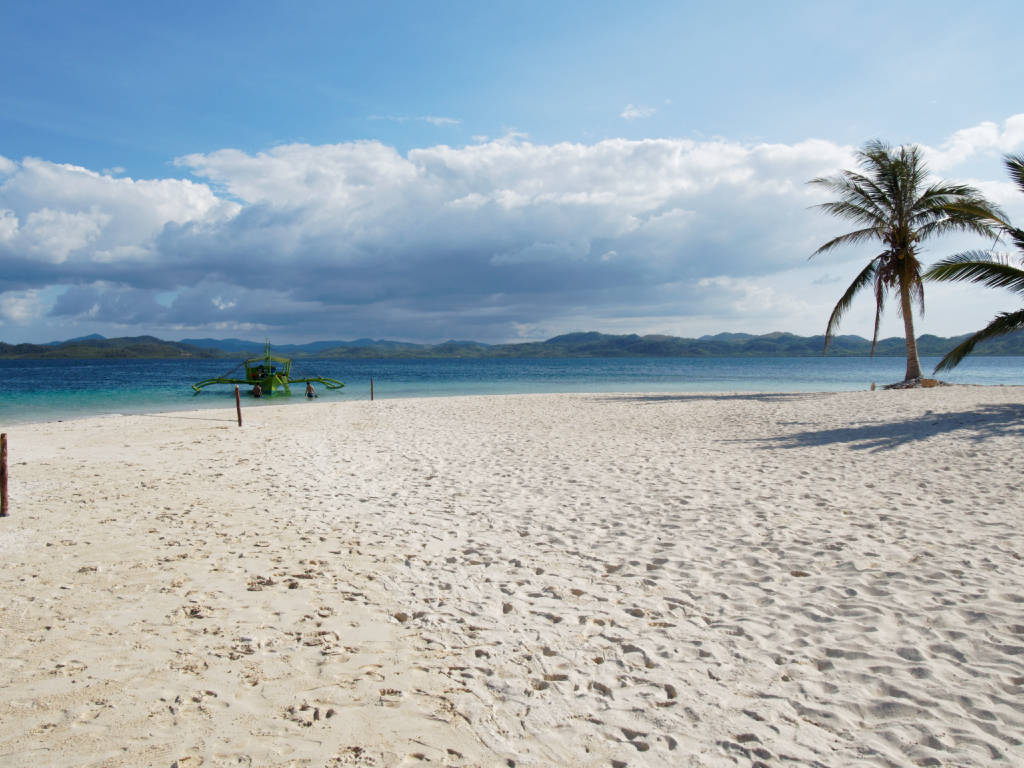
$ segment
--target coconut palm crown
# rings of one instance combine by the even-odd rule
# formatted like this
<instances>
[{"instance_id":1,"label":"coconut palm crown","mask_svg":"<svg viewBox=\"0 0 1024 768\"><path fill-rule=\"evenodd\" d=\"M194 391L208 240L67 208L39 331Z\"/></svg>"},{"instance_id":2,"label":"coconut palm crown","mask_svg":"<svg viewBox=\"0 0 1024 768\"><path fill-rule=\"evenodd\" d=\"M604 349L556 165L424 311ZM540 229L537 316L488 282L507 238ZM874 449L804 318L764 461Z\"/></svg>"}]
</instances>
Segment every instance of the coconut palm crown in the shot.
<instances>
[{"instance_id":1,"label":"coconut palm crown","mask_svg":"<svg viewBox=\"0 0 1024 768\"><path fill-rule=\"evenodd\" d=\"M876 308L872 349L872 355L877 345L880 319L890 290L898 295L898 310L904 322L907 353L906 382L922 377L913 324L912 305L916 303L920 311L924 311L922 265L919 259L921 244L929 238L956 231L969 231L995 237L992 221L1001 219L999 212L974 188L942 181L928 182L928 171L917 145L904 145L894 148L879 140L868 141L857 153L858 171L843 170L839 175L812 179L809 183L823 187L838 196L837 200L814 206L838 217L854 222L859 228L828 241L813 253L811 258L841 246L875 242L883 246L852 282L833 309L825 333L824 352L857 293L870 286L874 295Z\"/></svg>"},{"instance_id":2,"label":"coconut palm crown","mask_svg":"<svg viewBox=\"0 0 1024 768\"><path fill-rule=\"evenodd\" d=\"M927 279L943 281L969 281L997 288L1007 288L1024 296L1024 269L1014 266L1007 255L976 251L972 251L953 256L936 263L924 274ZM935 371L952 369L969 354L979 342L1024 328L1024 308L1015 312L999 313L986 327L972 335L948 353L938 365ZM1014 244L1018 252L1017 260L1024 268L1024 230L1012 226L1000 218L992 221L993 225L1000 227ZM1024 194L1024 155L1007 155L1004 159L1011 178Z\"/></svg>"}]
</instances>

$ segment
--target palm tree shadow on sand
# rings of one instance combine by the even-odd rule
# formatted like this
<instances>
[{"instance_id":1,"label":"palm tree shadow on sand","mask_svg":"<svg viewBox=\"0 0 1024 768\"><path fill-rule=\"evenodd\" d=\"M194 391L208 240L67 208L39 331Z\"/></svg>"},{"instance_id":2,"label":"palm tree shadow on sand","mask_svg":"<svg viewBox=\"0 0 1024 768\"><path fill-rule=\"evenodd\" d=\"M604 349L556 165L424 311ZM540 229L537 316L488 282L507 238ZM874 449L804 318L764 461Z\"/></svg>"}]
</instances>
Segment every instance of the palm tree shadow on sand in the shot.
<instances>
[{"instance_id":1,"label":"palm tree shadow on sand","mask_svg":"<svg viewBox=\"0 0 1024 768\"><path fill-rule=\"evenodd\" d=\"M976 443L999 437L1024 438L1024 404L998 404L985 406L972 410L934 414L929 412L919 417L898 421L890 421L845 428L803 431L762 440L762 448L795 448L845 444L854 450L864 450L874 452L888 450L941 435L949 435Z\"/></svg>"}]
</instances>

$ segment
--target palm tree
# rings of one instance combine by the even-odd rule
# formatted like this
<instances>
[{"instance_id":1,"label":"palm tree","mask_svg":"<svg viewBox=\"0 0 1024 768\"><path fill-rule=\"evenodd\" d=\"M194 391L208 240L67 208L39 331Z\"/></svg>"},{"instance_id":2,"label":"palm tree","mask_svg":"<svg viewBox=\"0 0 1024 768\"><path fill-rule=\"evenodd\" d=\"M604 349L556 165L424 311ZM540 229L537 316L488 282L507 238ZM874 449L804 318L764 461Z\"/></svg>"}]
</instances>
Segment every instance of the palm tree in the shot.
<instances>
[{"instance_id":1,"label":"palm tree","mask_svg":"<svg viewBox=\"0 0 1024 768\"><path fill-rule=\"evenodd\" d=\"M812 179L809 183L822 186L838 195L838 200L815 206L829 213L857 223L860 228L831 239L815 251L812 257L844 245L875 241L881 243L882 249L855 278L833 309L826 328L824 352L857 293L870 284L876 303L872 356L877 345L880 319L889 291L895 289L899 300L898 310L903 319L907 353L906 382L922 377L913 324L912 303L924 311L924 298L919 249L925 239L954 231L970 231L994 237L991 223L999 214L974 188L942 182L927 183L928 172L918 146L904 145L894 149L880 140L872 140L856 153L859 171L844 170L839 175Z\"/></svg>"},{"instance_id":2,"label":"palm tree","mask_svg":"<svg viewBox=\"0 0 1024 768\"><path fill-rule=\"evenodd\" d=\"M971 281L991 287L1007 288L1024 295L1024 270L1012 265L1007 257L988 252L973 251L956 255L936 263L925 274L925 278L942 281ZM956 366L981 341L1024 328L1024 308L1015 312L1000 313L983 329L975 333L948 353L934 370L947 370ZM1019 251L1019 261L1024 268L1024 230L1013 227L1001 218L996 218L990 223L1003 229ZM1007 155L1004 160L1011 178L1024 194L1024 155Z\"/></svg>"}]
</instances>

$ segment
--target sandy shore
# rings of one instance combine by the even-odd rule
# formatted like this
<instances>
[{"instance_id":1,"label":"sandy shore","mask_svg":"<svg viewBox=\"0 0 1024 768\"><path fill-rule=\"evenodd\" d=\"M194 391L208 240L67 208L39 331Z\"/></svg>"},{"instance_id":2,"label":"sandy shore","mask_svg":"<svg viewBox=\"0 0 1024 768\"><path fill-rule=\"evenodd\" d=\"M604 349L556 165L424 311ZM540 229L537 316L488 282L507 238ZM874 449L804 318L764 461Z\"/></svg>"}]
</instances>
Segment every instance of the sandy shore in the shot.
<instances>
[{"instance_id":1,"label":"sandy shore","mask_svg":"<svg viewBox=\"0 0 1024 768\"><path fill-rule=\"evenodd\" d=\"M0 522L0 766L646 766L949 766L1024 763L1024 388L956 387L914 391L778 395L551 395L379 401L249 409L239 430L232 410L101 418L9 428L12 516Z\"/></svg>"}]
</instances>

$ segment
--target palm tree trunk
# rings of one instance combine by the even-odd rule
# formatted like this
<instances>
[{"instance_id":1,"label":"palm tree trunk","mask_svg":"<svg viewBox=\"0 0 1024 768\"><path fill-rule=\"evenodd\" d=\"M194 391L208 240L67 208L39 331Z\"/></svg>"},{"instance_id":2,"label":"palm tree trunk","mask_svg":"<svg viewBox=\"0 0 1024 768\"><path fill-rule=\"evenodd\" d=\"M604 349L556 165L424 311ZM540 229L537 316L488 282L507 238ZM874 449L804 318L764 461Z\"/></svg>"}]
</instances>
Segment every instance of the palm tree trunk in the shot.
<instances>
[{"instance_id":1,"label":"palm tree trunk","mask_svg":"<svg viewBox=\"0 0 1024 768\"><path fill-rule=\"evenodd\" d=\"M922 378L922 373L919 360L913 323L912 308L909 286L904 280L900 282L900 296L902 313L905 329L907 357L907 365L905 377L905 381Z\"/></svg>"}]
</instances>

